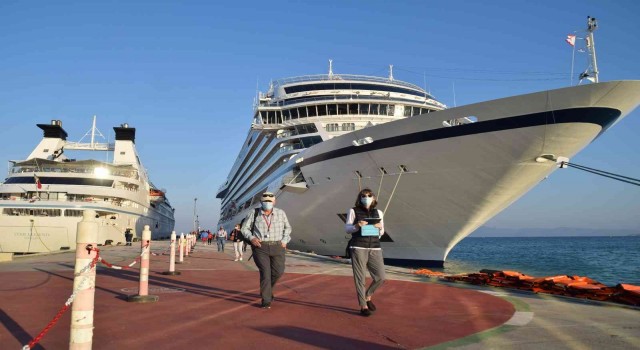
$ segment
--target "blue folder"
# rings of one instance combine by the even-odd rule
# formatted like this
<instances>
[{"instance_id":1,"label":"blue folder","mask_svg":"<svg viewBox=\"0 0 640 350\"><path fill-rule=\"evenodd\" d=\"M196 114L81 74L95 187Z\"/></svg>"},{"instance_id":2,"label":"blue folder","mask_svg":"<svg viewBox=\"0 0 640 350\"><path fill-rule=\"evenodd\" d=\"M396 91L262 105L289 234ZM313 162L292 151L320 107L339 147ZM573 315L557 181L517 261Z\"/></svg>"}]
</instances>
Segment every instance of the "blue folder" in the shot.
<instances>
[{"instance_id":1,"label":"blue folder","mask_svg":"<svg viewBox=\"0 0 640 350\"><path fill-rule=\"evenodd\" d=\"M366 225L361 227L361 235L364 236L379 236L380 232L380 230L373 225Z\"/></svg>"}]
</instances>

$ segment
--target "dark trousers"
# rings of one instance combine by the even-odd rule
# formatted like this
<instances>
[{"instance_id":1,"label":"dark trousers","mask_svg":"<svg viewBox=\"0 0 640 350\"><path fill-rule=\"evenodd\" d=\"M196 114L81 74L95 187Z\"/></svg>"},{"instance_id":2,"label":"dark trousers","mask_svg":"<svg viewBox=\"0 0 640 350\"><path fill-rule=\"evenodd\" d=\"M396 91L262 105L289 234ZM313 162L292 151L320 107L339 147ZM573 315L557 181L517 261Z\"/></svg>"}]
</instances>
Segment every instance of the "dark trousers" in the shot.
<instances>
[{"instance_id":1,"label":"dark trousers","mask_svg":"<svg viewBox=\"0 0 640 350\"><path fill-rule=\"evenodd\" d=\"M278 280L283 275L285 268L285 249L280 242L273 242L276 244L266 244L272 242L262 242L260 247L252 247L253 257L254 261L260 272L260 292L263 302L268 303L272 302L273 292L273 288Z\"/></svg>"}]
</instances>

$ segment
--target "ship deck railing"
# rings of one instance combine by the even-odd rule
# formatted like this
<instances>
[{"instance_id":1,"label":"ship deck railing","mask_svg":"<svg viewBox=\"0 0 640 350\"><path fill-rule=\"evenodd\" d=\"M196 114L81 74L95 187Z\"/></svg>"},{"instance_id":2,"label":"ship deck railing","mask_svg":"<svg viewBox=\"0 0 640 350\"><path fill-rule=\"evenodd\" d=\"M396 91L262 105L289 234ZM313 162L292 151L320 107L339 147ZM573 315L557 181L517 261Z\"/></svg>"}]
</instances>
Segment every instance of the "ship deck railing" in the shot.
<instances>
[{"instance_id":1,"label":"ship deck railing","mask_svg":"<svg viewBox=\"0 0 640 350\"><path fill-rule=\"evenodd\" d=\"M106 198L94 197L74 198L75 199L69 198L64 199L54 198L42 198L34 196L30 198L26 197L8 197L0 197L0 201L17 202L27 202L31 203L50 202L58 202L79 203L83 203L104 204L116 206L121 207L133 207L133 203L127 201L117 200Z\"/></svg>"},{"instance_id":2,"label":"ship deck railing","mask_svg":"<svg viewBox=\"0 0 640 350\"><path fill-rule=\"evenodd\" d=\"M15 166L10 170L9 174L30 174L37 173L40 175L45 175L48 173L55 175L56 174L66 173L87 174L95 174L95 168L91 167L68 167L62 166L58 167L44 166L40 167L28 166ZM125 177L135 179L139 179L139 175L137 171L133 170L119 171L110 170L109 175Z\"/></svg>"},{"instance_id":3,"label":"ship deck railing","mask_svg":"<svg viewBox=\"0 0 640 350\"><path fill-rule=\"evenodd\" d=\"M346 102L344 101L354 101L351 103L363 103L362 100L371 100L384 101L387 103L402 101L406 103L411 103L432 106L437 108L441 108L443 107L433 102L434 100L430 98L421 97L417 96L413 99L395 97L387 96L386 94L383 96L355 94L341 95L335 94L335 95L320 97L322 96L315 96L300 98L290 101L286 99L280 99L274 100L259 107L278 107L289 106L317 101L319 102L336 101Z\"/></svg>"},{"instance_id":4,"label":"ship deck railing","mask_svg":"<svg viewBox=\"0 0 640 350\"><path fill-rule=\"evenodd\" d=\"M319 74L315 75L307 75L285 78L274 81L274 86L279 86L291 84L299 82L318 81L362 81L389 84L408 87L422 91L424 90L417 85L398 80L392 80L387 78L371 76L347 74L335 74L331 75L327 74Z\"/></svg>"}]
</instances>

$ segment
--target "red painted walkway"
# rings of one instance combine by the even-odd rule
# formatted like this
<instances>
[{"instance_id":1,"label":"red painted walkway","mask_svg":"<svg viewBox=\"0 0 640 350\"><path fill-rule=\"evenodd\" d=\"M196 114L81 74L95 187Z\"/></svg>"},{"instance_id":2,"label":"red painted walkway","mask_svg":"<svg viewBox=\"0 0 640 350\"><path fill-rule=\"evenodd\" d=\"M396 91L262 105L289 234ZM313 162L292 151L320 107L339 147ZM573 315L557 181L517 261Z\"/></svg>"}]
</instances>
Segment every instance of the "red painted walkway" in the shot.
<instances>
[{"instance_id":1,"label":"red painted walkway","mask_svg":"<svg viewBox=\"0 0 640 350\"><path fill-rule=\"evenodd\" d=\"M514 312L513 306L504 300L479 292L434 284L389 280L374 297L379 310L370 318L359 316L352 277L324 274L286 273L274 292L276 299L269 310L259 308L258 275L252 262L233 262L229 255L201 249L187 259L187 263L176 267L183 272L181 276L164 276L159 273L166 270L168 256L152 256L150 279L151 294L158 295L161 300L152 304L134 304L125 301L127 295L135 295L138 284L137 270L126 271L99 269L97 278L93 349L161 349L194 348L245 349L255 347L266 349L363 349L420 348L459 338L500 325L510 319ZM20 272L0 270L0 349L18 349L32 338L48 323L70 294L72 285L71 254L63 254L68 256L67 262L49 262L45 265L32 264L36 271ZM41 342L41 349L63 349L68 347L70 317L68 312ZM288 270L308 270L315 273L318 267L332 268L333 262L298 260L295 255L287 255ZM56 264L66 270L55 271L50 264ZM106 259L110 253L106 249L102 254Z\"/></svg>"}]
</instances>

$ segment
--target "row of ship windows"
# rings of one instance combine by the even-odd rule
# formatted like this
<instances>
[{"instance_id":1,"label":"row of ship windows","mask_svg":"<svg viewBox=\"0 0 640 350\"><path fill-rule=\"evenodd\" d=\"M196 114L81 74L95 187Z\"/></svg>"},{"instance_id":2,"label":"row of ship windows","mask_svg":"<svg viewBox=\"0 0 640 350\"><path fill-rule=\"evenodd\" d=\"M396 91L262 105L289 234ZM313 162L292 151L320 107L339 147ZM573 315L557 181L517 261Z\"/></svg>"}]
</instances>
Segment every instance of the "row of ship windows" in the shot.
<instances>
[{"instance_id":1,"label":"row of ship windows","mask_svg":"<svg viewBox=\"0 0 640 350\"><path fill-rule=\"evenodd\" d=\"M356 103L349 104L334 104L307 106L287 109L280 111L260 111L260 116L264 124L279 124L285 121L301 118L321 116L348 115L375 115L394 116L396 111L396 105ZM408 117L427 113L431 110L425 108L408 106L404 106L403 116Z\"/></svg>"},{"instance_id":2,"label":"row of ship windows","mask_svg":"<svg viewBox=\"0 0 640 350\"><path fill-rule=\"evenodd\" d=\"M46 191L32 192L31 191L26 193L7 193L0 195L0 200L23 201L27 201L32 203L38 201L48 201L71 202L81 202L100 203L123 207L139 208L140 204L134 201L124 199L116 197L107 197L87 195L81 195L69 194L65 192L50 192Z\"/></svg>"},{"instance_id":3,"label":"row of ship windows","mask_svg":"<svg viewBox=\"0 0 640 350\"><path fill-rule=\"evenodd\" d=\"M47 172L56 173L69 173L90 174L94 174L97 168L93 167L67 167L63 166L59 167L53 166L15 166L9 171L13 174L22 173ZM114 168L109 168L109 175L127 177L137 179L139 178L137 171L133 170L118 170Z\"/></svg>"},{"instance_id":4,"label":"row of ship windows","mask_svg":"<svg viewBox=\"0 0 640 350\"><path fill-rule=\"evenodd\" d=\"M325 128L327 132L341 131L354 131L355 129L355 124L353 123L342 123L341 125L337 123L330 123L325 125Z\"/></svg>"},{"instance_id":5,"label":"row of ship windows","mask_svg":"<svg viewBox=\"0 0 640 350\"><path fill-rule=\"evenodd\" d=\"M42 176L38 178L43 185L55 184L58 185L75 185L98 186L112 187L114 182L113 180L104 179L88 178L79 178L57 177L52 177ZM5 182L5 184L34 184L35 182L34 177L29 176L25 177L14 177L8 178Z\"/></svg>"},{"instance_id":6,"label":"row of ship windows","mask_svg":"<svg viewBox=\"0 0 640 350\"><path fill-rule=\"evenodd\" d=\"M4 208L3 211L3 215L8 216L30 216L53 217L58 217L62 216L62 209L39 209L17 208ZM65 217L83 217L83 210L67 209L63 212Z\"/></svg>"}]
</instances>

